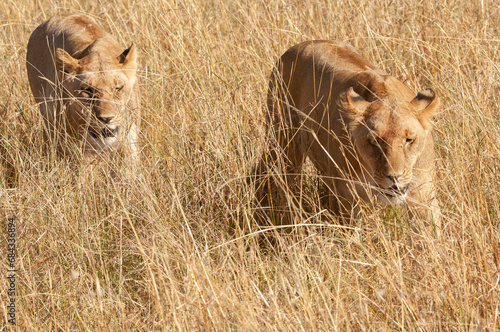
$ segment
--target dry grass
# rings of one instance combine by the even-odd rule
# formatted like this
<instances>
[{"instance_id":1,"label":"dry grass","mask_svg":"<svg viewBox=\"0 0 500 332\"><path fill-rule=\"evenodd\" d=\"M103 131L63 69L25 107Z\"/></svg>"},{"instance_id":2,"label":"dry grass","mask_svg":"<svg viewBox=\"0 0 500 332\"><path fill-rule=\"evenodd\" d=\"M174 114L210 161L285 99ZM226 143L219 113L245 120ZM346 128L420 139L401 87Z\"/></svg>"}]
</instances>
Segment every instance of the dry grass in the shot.
<instances>
[{"instance_id":1,"label":"dry grass","mask_svg":"<svg viewBox=\"0 0 500 332\"><path fill-rule=\"evenodd\" d=\"M249 330L331 330L490 331L500 329L500 263L499 259L500 176L500 7L493 1L308 1L195 1L191 0L153 1L8 1L0 3L0 141L2 164L0 183L1 244L7 237L6 217L17 217L17 321L19 330ZM406 220L389 211L374 211L353 231L340 233L332 226L317 230L297 225L293 234L276 233L274 246L259 244L259 230L253 218L252 191L245 180L264 145L263 110L268 76L275 60L290 46L306 39L334 39L350 41L367 58L409 84L415 90L431 86L441 97L445 108L435 123L439 197L444 215L442 237L438 239L413 233ZM143 98L142 129L144 142L142 180L119 180L109 177L107 167L71 164L41 156L41 123L28 86L24 61L27 41L32 30L50 15L81 11L96 17L124 46L134 40L139 45ZM7 279L2 278L0 315L6 328ZM318 200L311 174L309 196L311 204ZM6 270L6 246L1 245L2 271ZM321 214L304 221L310 224L320 222Z\"/></svg>"}]
</instances>

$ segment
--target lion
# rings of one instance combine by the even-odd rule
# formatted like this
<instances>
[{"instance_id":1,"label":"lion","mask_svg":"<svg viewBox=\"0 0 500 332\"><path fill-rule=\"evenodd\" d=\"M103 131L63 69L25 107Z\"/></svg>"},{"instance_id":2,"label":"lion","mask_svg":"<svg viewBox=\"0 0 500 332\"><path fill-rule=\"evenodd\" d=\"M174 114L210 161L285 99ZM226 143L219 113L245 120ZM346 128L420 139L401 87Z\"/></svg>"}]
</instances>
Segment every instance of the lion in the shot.
<instances>
[{"instance_id":1,"label":"lion","mask_svg":"<svg viewBox=\"0 0 500 332\"><path fill-rule=\"evenodd\" d=\"M54 16L36 28L30 37L27 48L26 66L30 87L35 99L38 104L45 128L44 133L45 140L53 143L57 151L64 154L70 153L69 143L74 143L81 148L83 155L89 155L126 150L135 159L137 154L139 113L140 109L140 95L137 80L137 51L134 44L124 50L115 39L106 32L89 16L75 14L71 15Z\"/></svg>"},{"instance_id":2,"label":"lion","mask_svg":"<svg viewBox=\"0 0 500 332\"><path fill-rule=\"evenodd\" d=\"M359 219L361 202L372 204L390 204L411 206L410 212L423 213L426 219L438 224L440 217L439 205L435 195L434 175L435 171L431 118L439 111L439 100L433 90L425 89L416 94L402 82L363 59L354 47L343 42L329 41L307 41L291 47L281 57L272 72L269 85L267 106L268 150L262 157L257 171L265 179L257 183L257 196L263 205L272 204L272 192L280 191L281 203L287 200L282 193L292 187L307 157L320 174L330 193L329 209L337 215L350 220ZM286 174L282 178L276 174Z\"/></svg>"}]
</instances>

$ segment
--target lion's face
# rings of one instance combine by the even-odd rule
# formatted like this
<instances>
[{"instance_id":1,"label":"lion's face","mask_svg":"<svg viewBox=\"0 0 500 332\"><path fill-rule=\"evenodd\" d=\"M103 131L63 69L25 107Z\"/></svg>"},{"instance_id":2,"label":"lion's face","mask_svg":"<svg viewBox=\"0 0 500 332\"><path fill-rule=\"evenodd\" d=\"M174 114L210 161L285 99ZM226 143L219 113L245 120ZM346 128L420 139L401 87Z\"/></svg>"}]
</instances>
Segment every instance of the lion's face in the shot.
<instances>
[{"instance_id":1,"label":"lion's face","mask_svg":"<svg viewBox=\"0 0 500 332\"><path fill-rule=\"evenodd\" d=\"M126 50L120 57L104 57L99 53L91 53L79 60L73 58L63 50L59 49L56 55L56 64L61 73L63 105L67 123L67 127L75 137L83 137L90 146L96 149L114 149L118 143L119 138L124 129L126 114L126 106L132 94L132 90L136 79L136 70L135 55L131 54L131 49Z\"/></svg>"},{"instance_id":2,"label":"lion's face","mask_svg":"<svg viewBox=\"0 0 500 332\"><path fill-rule=\"evenodd\" d=\"M404 201L413 180L413 171L415 163L422 152L429 134L430 126L428 119L432 114L428 109L434 98L433 90L423 90L413 101L408 102L392 97L385 98L376 100L370 103L359 99L360 95L352 96L358 100L352 99L353 104L357 104L356 111L351 118L349 129L360 164L370 178L362 180L369 182L377 199L383 202L400 203Z\"/></svg>"}]
</instances>

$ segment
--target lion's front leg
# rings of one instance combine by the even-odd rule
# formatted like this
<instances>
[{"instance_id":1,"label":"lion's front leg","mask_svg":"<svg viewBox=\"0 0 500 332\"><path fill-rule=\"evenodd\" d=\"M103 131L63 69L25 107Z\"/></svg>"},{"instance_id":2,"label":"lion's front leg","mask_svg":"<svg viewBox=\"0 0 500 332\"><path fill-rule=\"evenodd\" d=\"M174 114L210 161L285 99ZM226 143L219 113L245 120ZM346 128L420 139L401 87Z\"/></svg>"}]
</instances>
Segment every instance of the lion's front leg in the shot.
<instances>
[{"instance_id":1,"label":"lion's front leg","mask_svg":"<svg viewBox=\"0 0 500 332\"><path fill-rule=\"evenodd\" d=\"M334 215L335 215L342 224L349 224L356 223L362 219L362 211L363 201L358 195L354 186L350 186L347 180L342 180L337 176L331 174L326 175L322 171L323 177L323 182L327 190L327 193L322 201L322 205L330 211Z\"/></svg>"},{"instance_id":2,"label":"lion's front leg","mask_svg":"<svg viewBox=\"0 0 500 332\"><path fill-rule=\"evenodd\" d=\"M289 224L294 222L294 216L301 211L294 211L295 207L300 209L301 195L296 195L300 190L297 180L301 173L303 164L306 157L300 146L300 140L296 139L289 141L274 137L270 142L267 153L264 153L259 163L255 172L256 176L256 197L261 209L270 211L268 213L274 224Z\"/></svg>"},{"instance_id":3,"label":"lion's front leg","mask_svg":"<svg viewBox=\"0 0 500 332\"><path fill-rule=\"evenodd\" d=\"M442 217L439 202L436 196L436 192L432 181L424 183L410 191L407 201L407 208L410 221L414 227L421 226L429 231L439 237L441 232L441 221Z\"/></svg>"}]
</instances>

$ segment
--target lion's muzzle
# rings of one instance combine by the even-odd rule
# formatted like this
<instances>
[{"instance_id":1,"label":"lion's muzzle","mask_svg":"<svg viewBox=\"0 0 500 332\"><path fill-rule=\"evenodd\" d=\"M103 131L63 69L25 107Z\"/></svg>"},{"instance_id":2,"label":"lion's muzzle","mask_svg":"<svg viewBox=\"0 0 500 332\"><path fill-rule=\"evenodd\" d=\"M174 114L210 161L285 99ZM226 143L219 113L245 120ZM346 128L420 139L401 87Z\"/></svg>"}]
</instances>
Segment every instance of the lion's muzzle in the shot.
<instances>
[{"instance_id":1,"label":"lion's muzzle","mask_svg":"<svg viewBox=\"0 0 500 332\"><path fill-rule=\"evenodd\" d=\"M400 186L396 184L394 184L394 185L388 188L388 190L386 190L386 194L390 196L403 196L407 193L409 186L409 184L408 184L404 186Z\"/></svg>"},{"instance_id":2,"label":"lion's muzzle","mask_svg":"<svg viewBox=\"0 0 500 332\"><path fill-rule=\"evenodd\" d=\"M100 129L96 129L92 127L89 127L88 131L90 135L94 138L104 138L115 137L118 133L119 127L114 128L114 129L107 126L104 127Z\"/></svg>"}]
</instances>

